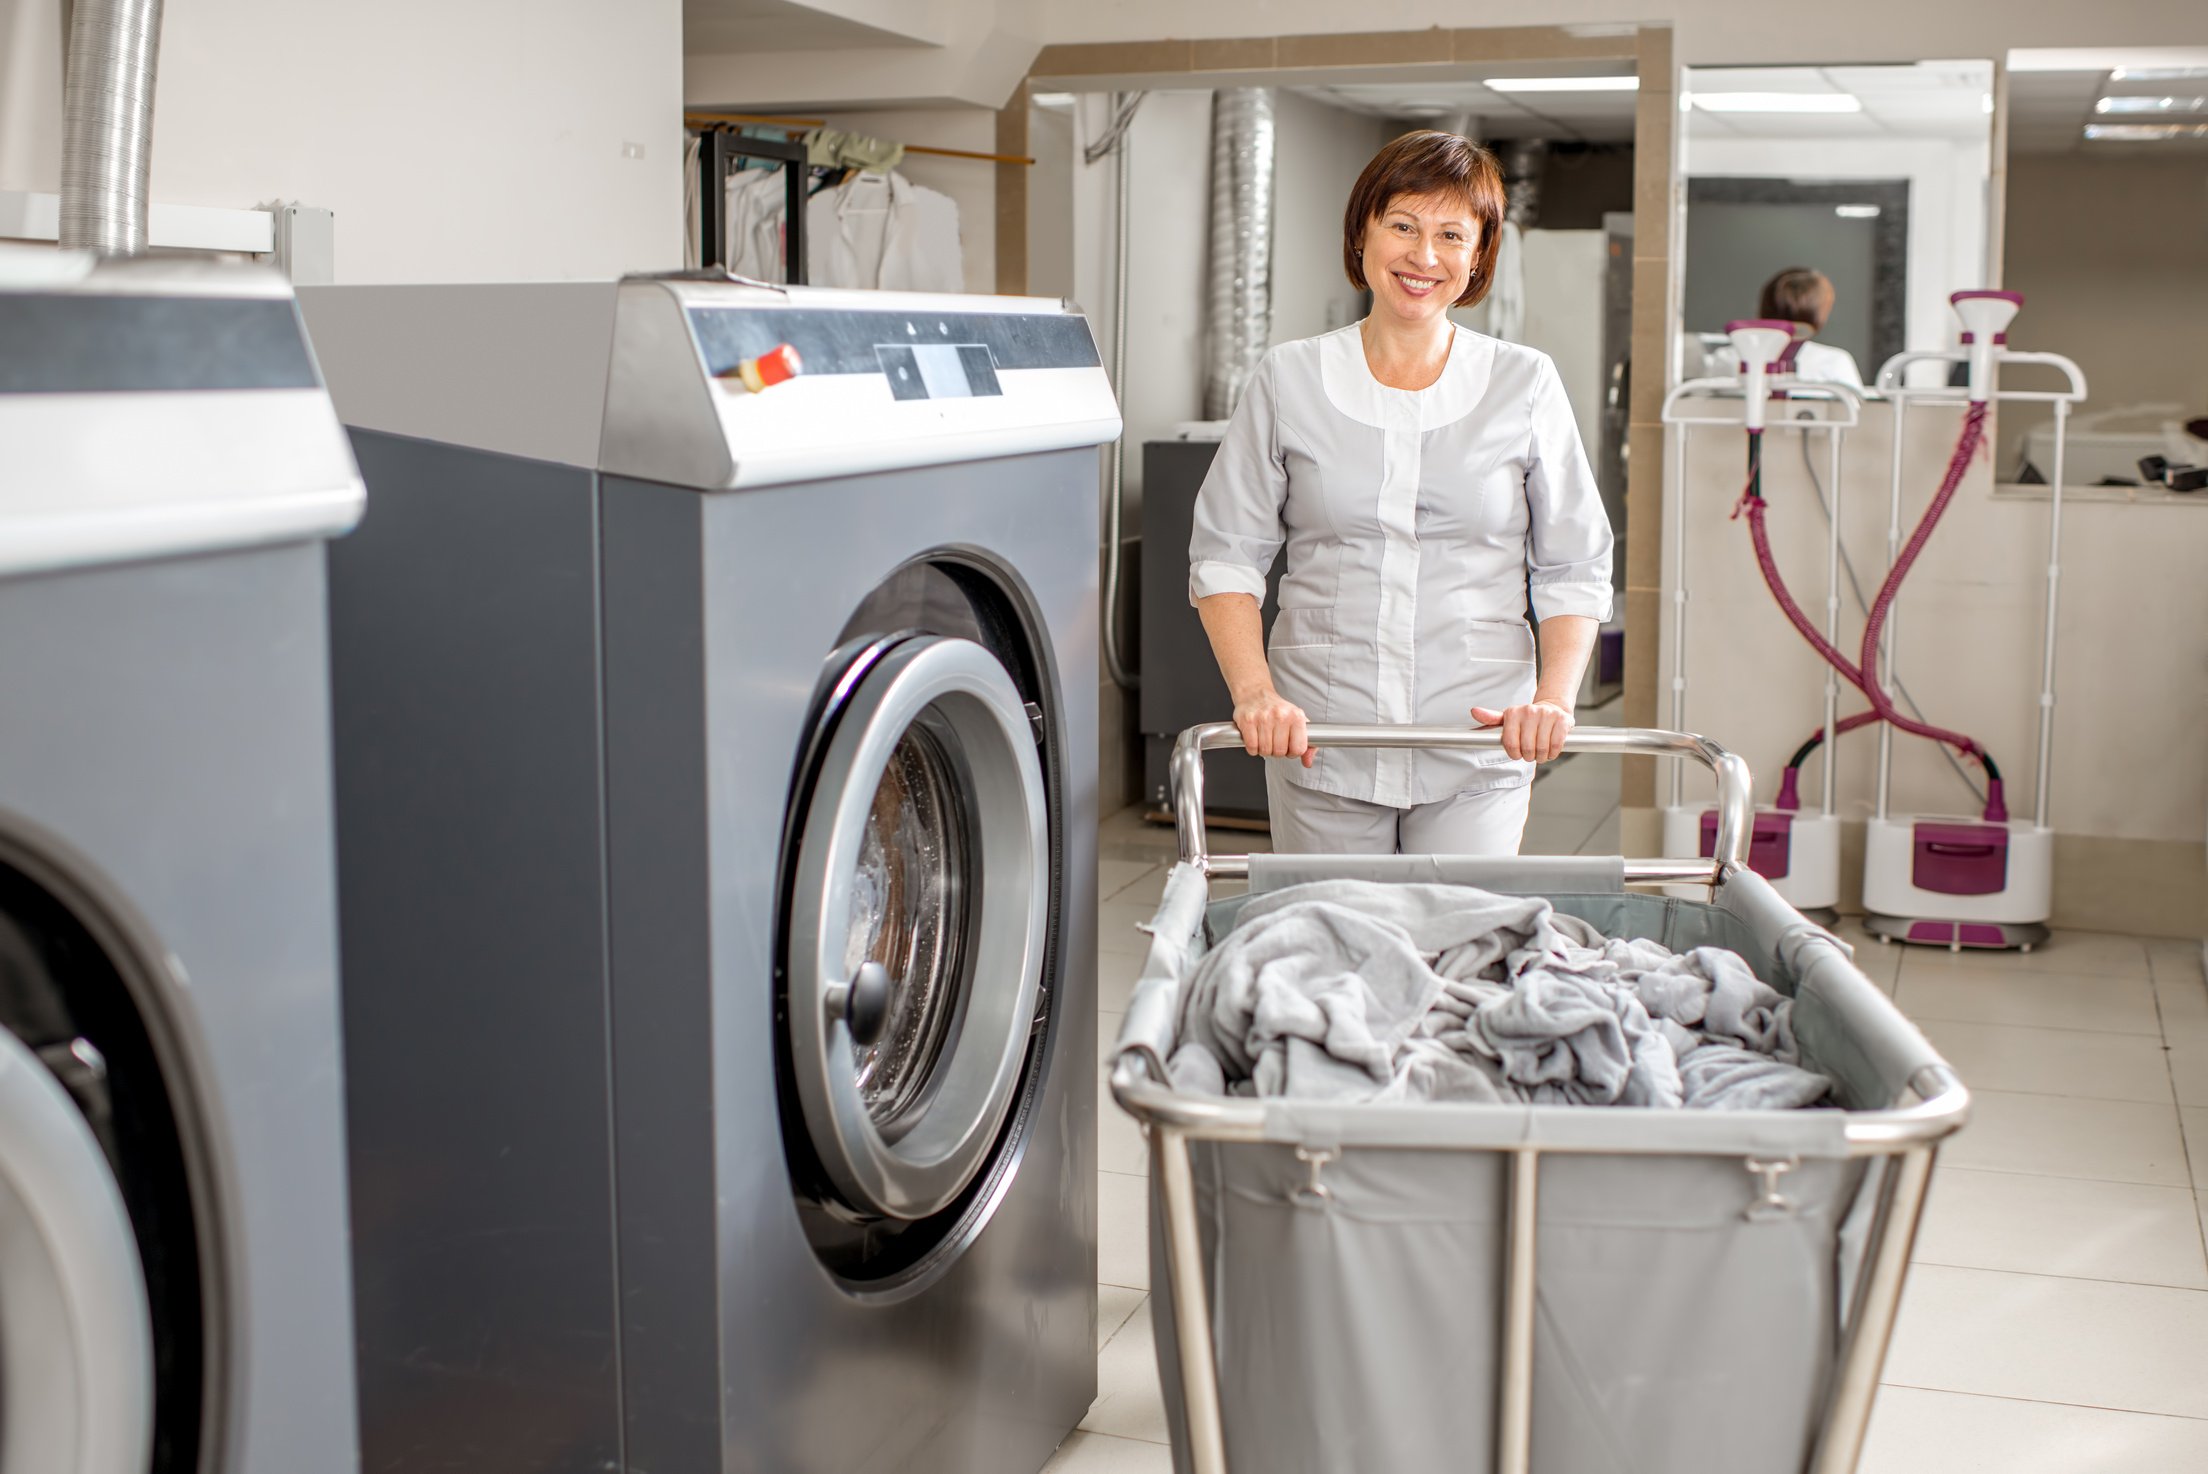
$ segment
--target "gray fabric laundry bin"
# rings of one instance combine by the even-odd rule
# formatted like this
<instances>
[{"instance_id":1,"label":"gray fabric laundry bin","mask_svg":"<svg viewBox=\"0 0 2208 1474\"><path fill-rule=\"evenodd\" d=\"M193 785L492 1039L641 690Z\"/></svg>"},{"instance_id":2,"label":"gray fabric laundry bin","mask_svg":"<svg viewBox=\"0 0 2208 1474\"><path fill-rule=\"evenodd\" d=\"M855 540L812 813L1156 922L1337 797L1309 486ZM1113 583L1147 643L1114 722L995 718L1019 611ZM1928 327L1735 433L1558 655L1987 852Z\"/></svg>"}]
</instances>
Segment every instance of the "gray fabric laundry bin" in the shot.
<instances>
[{"instance_id":1,"label":"gray fabric laundry bin","mask_svg":"<svg viewBox=\"0 0 2208 1474\"><path fill-rule=\"evenodd\" d=\"M1795 1003L1793 1022L1807 1062L1835 1079L1838 1108L1732 1113L1530 1106L1317 1104L1181 1094L1168 1087L1162 1064L1178 1039L1181 986L1209 943L1233 927L1244 898L1213 899L1199 852L1172 873L1114 1063L1114 1091L1152 1139L1152 1313L1179 1474L1425 1474L1839 1474L1855 1468L1937 1142L1964 1122L1968 1096L1943 1061L1829 934L1805 921L1752 872L1723 867L1709 903L1625 891L1626 860L1248 857L1253 892L1329 877L1453 882L1544 898L1615 936L1732 948Z\"/></svg>"}]
</instances>

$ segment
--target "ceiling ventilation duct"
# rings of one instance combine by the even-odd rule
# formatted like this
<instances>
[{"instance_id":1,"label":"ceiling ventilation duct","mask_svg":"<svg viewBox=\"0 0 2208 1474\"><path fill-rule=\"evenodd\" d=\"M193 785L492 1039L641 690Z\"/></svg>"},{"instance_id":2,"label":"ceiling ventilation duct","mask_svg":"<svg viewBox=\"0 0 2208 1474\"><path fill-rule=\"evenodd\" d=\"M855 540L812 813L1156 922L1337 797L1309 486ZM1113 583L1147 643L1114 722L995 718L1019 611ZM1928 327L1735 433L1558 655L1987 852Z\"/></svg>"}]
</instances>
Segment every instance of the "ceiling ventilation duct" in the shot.
<instances>
[{"instance_id":1,"label":"ceiling ventilation duct","mask_svg":"<svg viewBox=\"0 0 2208 1474\"><path fill-rule=\"evenodd\" d=\"M59 239L63 249L87 249L108 255L137 254L146 251L152 116L162 12L161 0L76 0L71 9L66 60Z\"/></svg>"},{"instance_id":2,"label":"ceiling ventilation duct","mask_svg":"<svg viewBox=\"0 0 2208 1474\"><path fill-rule=\"evenodd\" d=\"M1264 88L1220 89L1214 96L1212 125L1211 220L1205 292L1203 417L1212 420L1228 419L1268 345L1270 334L1270 265L1274 204L1274 91Z\"/></svg>"}]
</instances>

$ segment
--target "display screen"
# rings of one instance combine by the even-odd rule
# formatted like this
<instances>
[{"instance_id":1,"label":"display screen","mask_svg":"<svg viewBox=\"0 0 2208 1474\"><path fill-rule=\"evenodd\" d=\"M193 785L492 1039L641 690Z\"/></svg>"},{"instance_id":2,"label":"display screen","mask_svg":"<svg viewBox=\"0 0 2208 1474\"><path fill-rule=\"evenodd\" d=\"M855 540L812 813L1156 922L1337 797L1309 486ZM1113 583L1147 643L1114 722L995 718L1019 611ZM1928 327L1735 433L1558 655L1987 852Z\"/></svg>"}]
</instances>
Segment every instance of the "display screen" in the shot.
<instances>
[{"instance_id":1,"label":"display screen","mask_svg":"<svg viewBox=\"0 0 2208 1474\"><path fill-rule=\"evenodd\" d=\"M1002 395L990 349L982 344L877 345L877 355L896 399L943 399Z\"/></svg>"}]
</instances>

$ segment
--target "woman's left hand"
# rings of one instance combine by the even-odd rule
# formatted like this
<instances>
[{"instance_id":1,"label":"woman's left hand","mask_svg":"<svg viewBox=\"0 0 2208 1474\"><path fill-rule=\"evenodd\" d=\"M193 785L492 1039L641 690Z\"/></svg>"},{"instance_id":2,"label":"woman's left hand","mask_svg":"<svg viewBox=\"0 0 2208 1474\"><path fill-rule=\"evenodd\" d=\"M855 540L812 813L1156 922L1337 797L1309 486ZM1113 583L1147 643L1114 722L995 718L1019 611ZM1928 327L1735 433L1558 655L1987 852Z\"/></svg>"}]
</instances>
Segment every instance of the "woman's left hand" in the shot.
<instances>
[{"instance_id":1,"label":"woman's left hand","mask_svg":"<svg viewBox=\"0 0 2208 1474\"><path fill-rule=\"evenodd\" d=\"M1499 711L1480 707L1471 707L1471 716L1480 727L1501 727L1502 745L1507 755L1515 760L1541 762L1552 761L1561 754L1565 739L1575 725L1573 714L1560 703L1549 700L1538 700Z\"/></svg>"}]
</instances>

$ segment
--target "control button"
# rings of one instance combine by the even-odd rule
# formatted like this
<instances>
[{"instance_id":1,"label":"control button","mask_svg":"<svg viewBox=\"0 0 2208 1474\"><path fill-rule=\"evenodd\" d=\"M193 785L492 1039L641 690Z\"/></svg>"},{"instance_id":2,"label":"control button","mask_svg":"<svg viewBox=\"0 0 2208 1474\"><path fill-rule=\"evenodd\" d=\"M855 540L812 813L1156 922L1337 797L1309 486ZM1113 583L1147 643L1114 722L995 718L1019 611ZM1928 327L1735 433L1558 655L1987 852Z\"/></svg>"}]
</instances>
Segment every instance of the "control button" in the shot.
<instances>
[{"instance_id":1,"label":"control button","mask_svg":"<svg viewBox=\"0 0 2208 1474\"><path fill-rule=\"evenodd\" d=\"M783 343L759 357L742 362L737 366L736 375L752 393L757 393L802 373L802 361L797 351L791 344Z\"/></svg>"}]
</instances>

